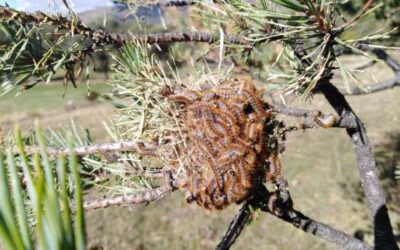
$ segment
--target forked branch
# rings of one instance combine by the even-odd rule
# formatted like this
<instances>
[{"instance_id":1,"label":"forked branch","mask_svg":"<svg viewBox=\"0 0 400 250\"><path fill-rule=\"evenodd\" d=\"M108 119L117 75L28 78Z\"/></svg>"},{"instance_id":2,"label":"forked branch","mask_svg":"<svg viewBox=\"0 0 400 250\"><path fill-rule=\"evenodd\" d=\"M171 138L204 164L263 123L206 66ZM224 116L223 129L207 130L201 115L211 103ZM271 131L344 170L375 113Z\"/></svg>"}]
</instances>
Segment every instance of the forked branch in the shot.
<instances>
[{"instance_id":1,"label":"forked branch","mask_svg":"<svg viewBox=\"0 0 400 250\"><path fill-rule=\"evenodd\" d=\"M355 47L358 49L372 53L379 59L385 63L393 72L395 76L391 79L382 81L372 84L367 85L369 90L367 92L363 89L356 87L352 89L350 94L346 92L342 92L342 94L347 95L361 95L373 93L400 86L400 63L382 49L373 47L367 44L357 44ZM347 52L345 48L342 52L338 53Z\"/></svg>"},{"instance_id":2,"label":"forked branch","mask_svg":"<svg viewBox=\"0 0 400 250\"><path fill-rule=\"evenodd\" d=\"M335 229L330 226L312 219L292 208L293 206L289 191L286 189L281 189L275 192L271 193L262 185L258 186L254 197L246 203L232 221L228 230L224 236L221 242L216 249L220 250L225 249L229 249L241 233L245 224L250 219L250 206L256 209L259 208L263 211L273 215L282 220L291 224L297 228L311 234L333 243L345 249L357 249L368 250L372 248L361 241L341 231Z\"/></svg>"},{"instance_id":3,"label":"forked branch","mask_svg":"<svg viewBox=\"0 0 400 250\"><path fill-rule=\"evenodd\" d=\"M322 93L330 104L341 117L347 117L347 119L353 119L357 124L357 128L348 128L347 132L353 143L355 150L356 157L362 185L368 202L370 213L370 217L374 224L375 240L375 249L398 249L388 213L385 196L381 187L380 187L376 164L371 148L371 146L364 125L352 109L344 97L336 87L329 82L321 82L316 90Z\"/></svg>"},{"instance_id":4,"label":"forked branch","mask_svg":"<svg viewBox=\"0 0 400 250\"><path fill-rule=\"evenodd\" d=\"M374 54L381 60L389 67L391 68L395 75L395 77L389 80L379 82L368 86L370 88L369 89L368 93L372 93L392 88L398 86L400 86L400 63L399 63L382 49L372 47L366 44L360 44L356 47L364 51L368 51ZM352 91L352 95L356 95L365 94L365 91L364 91L359 88L354 88Z\"/></svg>"}]
</instances>

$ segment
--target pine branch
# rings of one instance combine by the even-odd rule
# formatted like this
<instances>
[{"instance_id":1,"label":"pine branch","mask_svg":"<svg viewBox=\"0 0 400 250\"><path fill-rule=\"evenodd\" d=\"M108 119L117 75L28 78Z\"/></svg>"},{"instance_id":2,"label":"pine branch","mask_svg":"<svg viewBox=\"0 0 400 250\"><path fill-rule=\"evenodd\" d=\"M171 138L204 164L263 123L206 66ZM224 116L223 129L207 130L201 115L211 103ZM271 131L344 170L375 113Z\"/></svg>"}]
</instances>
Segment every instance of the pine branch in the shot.
<instances>
[{"instance_id":1,"label":"pine branch","mask_svg":"<svg viewBox=\"0 0 400 250\"><path fill-rule=\"evenodd\" d=\"M124 44L136 41L146 42L151 44L156 43L187 42L195 42L214 43L218 42L221 38L209 33L189 33L185 32L177 33L140 34L133 34L123 33L125 34L112 33L97 29L90 28L78 20L73 20L68 17L60 15L49 15L42 12L31 13L20 11L5 7L0 7L0 21L18 20L20 24L24 25L28 24L47 25L55 26L56 28L61 29L75 33L87 38L94 43L83 52L87 53L92 52L96 49L111 45L116 47L120 47ZM228 43L240 45L251 48L251 44L243 37L232 35L224 35L224 41Z\"/></svg>"},{"instance_id":2,"label":"pine branch","mask_svg":"<svg viewBox=\"0 0 400 250\"><path fill-rule=\"evenodd\" d=\"M2 86L9 92L20 84L25 89L31 88L40 82L50 80L58 70L65 69L64 82L66 86L69 80L76 88L76 80L85 69L89 71L89 63L86 59L99 50L117 49L131 43L171 43L178 42L216 43L222 40L228 44L234 44L250 50L253 46L249 41L240 36L226 34L222 37L209 33L193 32L144 34L114 33L88 27L78 19L60 15L51 15L41 12L31 13L15 10L11 8L0 6L0 23L3 27L2 31L6 33L9 40L8 44L0 48L1 59L4 63L0 72L0 77L7 77L11 74L16 77Z\"/></svg>"},{"instance_id":3,"label":"pine branch","mask_svg":"<svg viewBox=\"0 0 400 250\"><path fill-rule=\"evenodd\" d=\"M321 82L316 90L322 93L330 104L341 117L345 117L352 120L357 123L357 128L351 128L347 129L347 132L352 141L355 148L355 152L361 180L365 195L367 199L370 212L370 217L374 224L375 240L375 249L399 249L396 243L386 205L386 201L384 193L380 186L377 172L376 163L372 152L371 147L364 124L360 120L350 106L343 95L339 91L336 87L329 82Z\"/></svg>"}]
</instances>

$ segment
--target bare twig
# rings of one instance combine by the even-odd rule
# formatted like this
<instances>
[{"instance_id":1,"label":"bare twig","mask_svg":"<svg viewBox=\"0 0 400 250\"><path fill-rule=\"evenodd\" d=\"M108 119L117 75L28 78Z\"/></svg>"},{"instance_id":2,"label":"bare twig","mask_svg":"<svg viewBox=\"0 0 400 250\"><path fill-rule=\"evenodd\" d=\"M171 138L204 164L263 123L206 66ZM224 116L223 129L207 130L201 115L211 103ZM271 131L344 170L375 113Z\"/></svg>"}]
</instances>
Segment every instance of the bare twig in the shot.
<instances>
[{"instance_id":1,"label":"bare twig","mask_svg":"<svg viewBox=\"0 0 400 250\"><path fill-rule=\"evenodd\" d=\"M129 205L130 206L137 205L154 201L163 197L172 191L166 187L159 187L161 188L149 189L143 192L137 194L121 196L113 198L95 200L91 201L85 201L83 207L88 210L93 209L105 208L113 206L125 206Z\"/></svg>"},{"instance_id":2,"label":"bare twig","mask_svg":"<svg viewBox=\"0 0 400 250\"><path fill-rule=\"evenodd\" d=\"M319 127L328 128L332 127L343 128L355 128L357 124L352 120L345 117L338 117L331 114L327 115L321 113L321 111L313 110L307 110L280 105L275 105L271 108L274 112L290 116L297 117L302 119L301 129L317 128Z\"/></svg>"},{"instance_id":3,"label":"bare twig","mask_svg":"<svg viewBox=\"0 0 400 250\"><path fill-rule=\"evenodd\" d=\"M365 90L358 87L353 88L350 92L350 94L346 92L342 91L342 95L361 95L373 93L381 91L395 87L400 85L400 63L398 62L381 48L375 48L367 44L360 44L355 45L356 48L365 51L373 53L376 57L384 62L394 72L395 76L391 79L379 82L372 84L367 84L368 88L367 93ZM351 52L351 50L343 48L337 50L336 56L346 53Z\"/></svg>"},{"instance_id":4,"label":"bare twig","mask_svg":"<svg viewBox=\"0 0 400 250\"><path fill-rule=\"evenodd\" d=\"M125 6L128 8L130 8L134 7L138 5L147 5L145 6L153 5L165 7L181 7L188 6L196 4L196 1L190 0L158 0L144 1L144 3L140 3L139 1L131 2L127 2L119 0L116 0L115 3Z\"/></svg>"},{"instance_id":5,"label":"bare twig","mask_svg":"<svg viewBox=\"0 0 400 250\"><path fill-rule=\"evenodd\" d=\"M368 85L368 89L367 93L366 91L362 89L357 87L352 89L350 94L346 92L342 92L342 94L349 95L362 95L379 92L385 90L390 89L395 87L400 86L400 75L394 78L389 80L383 81L370 85Z\"/></svg>"},{"instance_id":6,"label":"bare twig","mask_svg":"<svg viewBox=\"0 0 400 250\"><path fill-rule=\"evenodd\" d=\"M398 249L394 236L386 205L386 200L383 191L380 186L376 166L375 160L373 156L369 140L364 125L356 115L344 97L335 86L328 82L321 82L316 90L322 93L330 104L341 117L348 117L348 119L352 119L358 124L357 128L350 128L346 130L352 140L354 146L361 180L365 195L368 201L371 219L374 223L375 241L375 249Z\"/></svg>"},{"instance_id":7,"label":"bare twig","mask_svg":"<svg viewBox=\"0 0 400 250\"><path fill-rule=\"evenodd\" d=\"M165 176L163 172L159 171L155 171L149 170L134 172L127 170L125 171L121 170L123 171L119 171L121 175L126 176L132 176L146 178L154 179L158 179L165 178ZM96 183L100 183L105 182L109 180L113 177L114 174L108 171L104 170L97 174L95 174L95 177L93 181Z\"/></svg>"},{"instance_id":8,"label":"bare twig","mask_svg":"<svg viewBox=\"0 0 400 250\"><path fill-rule=\"evenodd\" d=\"M129 175L141 177L157 179L163 178L164 176L163 172L159 171L140 171L142 172L133 173L129 173Z\"/></svg>"},{"instance_id":9,"label":"bare twig","mask_svg":"<svg viewBox=\"0 0 400 250\"><path fill-rule=\"evenodd\" d=\"M144 155L148 155L149 148L154 148L155 146L146 142L138 141L122 141L124 142L110 143L97 144L86 146L81 146L73 148L72 151L75 154L79 156L95 154L102 154L106 152L116 152L131 151L135 151L140 154ZM70 149L66 147L56 148L48 147L47 150L48 154L51 155L70 154ZM39 154L41 151L39 147L33 146L26 146L25 151L27 155L31 155L37 153ZM12 151L16 154L20 153L17 148Z\"/></svg>"},{"instance_id":10,"label":"bare twig","mask_svg":"<svg viewBox=\"0 0 400 250\"><path fill-rule=\"evenodd\" d=\"M372 60L370 61L369 62L355 68L357 70L364 70L375 65L376 63L377 62Z\"/></svg>"},{"instance_id":11,"label":"bare twig","mask_svg":"<svg viewBox=\"0 0 400 250\"><path fill-rule=\"evenodd\" d=\"M173 179L172 172L166 171L164 174L164 186L157 188L152 188L136 194L120 196L119 197L102 199L89 201L84 201L84 208L88 210L93 209L105 208L113 206L132 206L151 202L159 199L163 197L169 193L175 191L181 184L183 180L177 179Z\"/></svg>"},{"instance_id":12,"label":"bare twig","mask_svg":"<svg viewBox=\"0 0 400 250\"><path fill-rule=\"evenodd\" d=\"M192 5L196 3L195 1L191 0L162 0L164 1L159 1L159 5L163 5L168 7L172 6L179 7Z\"/></svg>"},{"instance_id":13,"label":"bare twig","mask_svg":"<svg viewBox=\"0 0 400 250\"><path fill-rule=\"evenodd\" d=\"M290 107L285 105L274 105L273 104L272 109L274 112L290 116L302 118L300 117L313 117L318 116L322 113L320 111L316 110L308 110L297 108Z\"/></svg>"}]
</instances>

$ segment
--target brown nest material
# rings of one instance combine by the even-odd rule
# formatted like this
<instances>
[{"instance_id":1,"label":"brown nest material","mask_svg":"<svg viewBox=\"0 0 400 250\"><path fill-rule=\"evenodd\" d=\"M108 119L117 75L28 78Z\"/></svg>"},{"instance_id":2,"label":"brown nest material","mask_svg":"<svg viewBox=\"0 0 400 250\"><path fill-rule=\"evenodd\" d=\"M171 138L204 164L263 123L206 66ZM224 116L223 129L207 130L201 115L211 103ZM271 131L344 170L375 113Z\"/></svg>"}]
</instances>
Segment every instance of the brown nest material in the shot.
<instances>
[{"instance_id":1,"label":"brown nest material","mask_svg":"<svg viewBox=\"0 0 400 250\"><path fill-rule=\"evenodd\" d=\"M239 203L249 198L258 184L268 181L274 183L280 175L281 171L280 162L278 158L279 144L276 138L276 121L268 105L261 100L262 92L257 90L250 80L237 79L227 81L217 87L208 87L197 90L182 89L175 92L168 98L182 106L183 114L179 117L187 134L186 145L185 149L187 156L184 163L186 175L186 181L180 187L187 191L187 202L194 202L207 209L222 209L233 203Z\"/></svg>"}]
</instances>

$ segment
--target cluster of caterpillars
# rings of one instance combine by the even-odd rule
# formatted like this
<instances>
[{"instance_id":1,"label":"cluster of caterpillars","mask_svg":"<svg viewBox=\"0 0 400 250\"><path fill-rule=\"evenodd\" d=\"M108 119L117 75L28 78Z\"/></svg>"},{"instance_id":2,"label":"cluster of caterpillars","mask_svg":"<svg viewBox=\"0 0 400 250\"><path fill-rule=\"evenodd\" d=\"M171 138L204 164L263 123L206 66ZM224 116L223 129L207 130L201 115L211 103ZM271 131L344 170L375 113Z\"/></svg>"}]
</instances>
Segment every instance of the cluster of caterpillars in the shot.
<instances>
[{"instance_id":1,"label":"cluster of caterpillars","mask_svg":"<svg viewBox=\"0 0 400 250\"><path fill-rule=\"evenodd\" d=\"M183 106L184 113L181 119L188 135L186 144L188 157L185 163L187 179L181 187L187 191L187 202L195 201L201 206L208 209L222 209L233 203L239 203L250 197L257 183L268 181L274 182L280 174L280 164L276 151L267 146L272 133L268 130L268 126L274 118L267 104L261 101L262 91L257 91L251 80L239 79L226 81L218 87L205 87L200 90L182 89L169 96L170 100L179 103Z\"/></svg>"}]
</instances>

